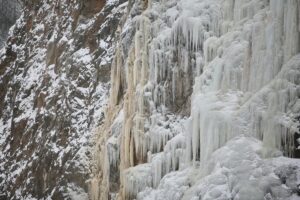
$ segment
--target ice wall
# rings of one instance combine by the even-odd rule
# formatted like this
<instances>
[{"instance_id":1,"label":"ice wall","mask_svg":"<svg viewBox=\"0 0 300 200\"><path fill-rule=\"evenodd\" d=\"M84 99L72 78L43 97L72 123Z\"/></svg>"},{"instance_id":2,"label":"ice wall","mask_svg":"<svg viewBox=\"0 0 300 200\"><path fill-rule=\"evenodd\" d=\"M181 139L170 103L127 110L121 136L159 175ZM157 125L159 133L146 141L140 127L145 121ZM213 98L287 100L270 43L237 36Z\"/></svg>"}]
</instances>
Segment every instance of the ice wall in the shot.
<instances>
[{"instance_id":1,"label":"ice wall","mask_svg":"<svg viewBox=\"0 0 300 200\"><path fill-rule=\"evenodd\" d=\"M104 125L100 128L95 159L98 163L98 169L94 171L91 187L92 199L136 199L139 193L144 194L150 188L158 188L163 177L173 171L179 171L177 175L182 177L183 171L192 166L198 170L197 175L201 178L208 174L207 163L213 153L231 139L239 135L246 135L263 141L262 158L278 155L277 148L286 155L292 156L295 150L294 135L298 131L296 119L300 113L299 98L300 94L299 79L299 56L300 2L296 0L238 0L166 0L162 1L137 1L130 7L123 27L120 27L121 35L112 68L110 102L107 109L107 119ZM156 195L154 199L165 199ZM141 199L148 199L142 194ZM177 199L170 196L166 199ZM193 176L188 173L184 176Z\"/></svg>"}]
</instances>

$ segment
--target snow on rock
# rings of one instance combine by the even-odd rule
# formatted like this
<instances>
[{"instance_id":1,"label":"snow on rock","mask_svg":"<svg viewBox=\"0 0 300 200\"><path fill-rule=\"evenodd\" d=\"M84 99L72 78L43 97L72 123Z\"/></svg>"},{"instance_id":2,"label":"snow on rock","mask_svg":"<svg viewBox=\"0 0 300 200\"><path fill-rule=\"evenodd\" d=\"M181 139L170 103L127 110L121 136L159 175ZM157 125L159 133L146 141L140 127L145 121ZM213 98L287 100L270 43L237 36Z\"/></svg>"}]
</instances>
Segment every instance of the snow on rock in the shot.
<instances>
[{"instance_id":1,"label":"snow on rock","mask_svg":"<svg viewBox=\"0 0 300 200\"><path fill-rule=\"evenodd\" d=\"M89 179L90 169L92 138L96 126L102 123L104 108L107 102L109 85L110 66L115 48L114 43L117 32L118 25L126 7L126 2L121 0L111 1L107 4L103 1L66 1L23 1L23 13L11 30L6 47L1 50L0 61L0 199L88 199L88 189L86 181ZM101 64L104 59L106 64Z\"/></svg>"}]
</instances>

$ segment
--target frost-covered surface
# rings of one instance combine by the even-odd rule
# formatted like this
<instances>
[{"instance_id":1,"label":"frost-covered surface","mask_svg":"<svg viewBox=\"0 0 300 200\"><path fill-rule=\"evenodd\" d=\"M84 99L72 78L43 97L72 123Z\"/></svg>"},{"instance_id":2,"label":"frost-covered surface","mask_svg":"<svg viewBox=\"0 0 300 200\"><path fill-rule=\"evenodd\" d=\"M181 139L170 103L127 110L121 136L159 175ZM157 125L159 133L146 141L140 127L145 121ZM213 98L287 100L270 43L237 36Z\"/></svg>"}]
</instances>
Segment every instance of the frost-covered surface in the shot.
<instances>
[{"instance_id":1,"label":"frost-covered surface","mask_svg":"<svg viewBox=\"0 0 300 200\"><path fill-rule=\"evenodd\" d=\"M295 186L299 181L297 177L292 178L293 186L284 183L280 178L279 169L283 174L292 169L291 176L299 176L298 161L285 158L272 158L281 155L292 157L300 155L296 139L299 138L300 88L299 32L300 28L299 13L300 2L295 0L282 1L278 0L159 0L157 1L135 1L131 7L121 35L112 66L111 92L105 122L100 128L95 153L95 158L97 165L92 182L93 199L119 198L124 199L283 199L299 199L299 189ZM121 111L124 117L121 121L118 116ZM281 166L286 161L291 167ZM239 166L240 162L249 164Z\"/></svg>"},{"instance_id":2,"label":"frost-covered surface","mask_svg":"<svg viewBox=\"0 0 300 200\"><path fill-rule=\"evenodd\" d=\"M11 31L6 49L1 50L0 63L0 199L88 199L86 182L89 177L90 148L92 144L90 139L94 129L103 119L103 107L107 101L110 71L110 64L113 58L115 34L119 21L126 7L125 1L109 1L106 5L104 1L48 1L24 1L24 12Z\"/></svg>"}]
</instances>

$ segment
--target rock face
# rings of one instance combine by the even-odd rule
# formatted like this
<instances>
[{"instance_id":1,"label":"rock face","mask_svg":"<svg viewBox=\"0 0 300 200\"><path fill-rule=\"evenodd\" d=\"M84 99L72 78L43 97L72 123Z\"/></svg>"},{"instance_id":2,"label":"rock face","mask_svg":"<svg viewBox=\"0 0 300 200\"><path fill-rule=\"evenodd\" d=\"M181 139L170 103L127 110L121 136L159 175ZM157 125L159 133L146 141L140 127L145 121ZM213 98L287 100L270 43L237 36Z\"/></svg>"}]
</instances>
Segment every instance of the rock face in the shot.
<instances>
[{"instance_id":1,"label":"rock face","mask_svg":"<svg viewBox=\"0 0 300 200\"><path fill-rule=\"evenodd\" d=\"M0 51L0 192L0 199L44 199L141 200L192 200L196 199L217 200L267 200L275 199L294 200L300 198L300 161L292 158L299 156L299 144L300 82L300 0L170 0L156 1L138 0L125 2L121 0L90 0L24 1L24 11L12 30L6 48Z\"/></svg>"},{"instance_id":2,"label":"rock face","mask_svg":"<svg viewBox=\"0 0 300 200\"><path fill-rule=\"evenodd\" d=\"M33 198L42 199L88 199L86 182L89 178L89 168L91 137L94 128L101 123L103 116L103 107L106 103L109 85L110 73L110 65L114 51L114 43L117 28L126 6L122 0L110 1L95 0L77 1L44 1L23 1L24 10L13 28L6 47L1 50L0 67L0 184L0 199L29 199Z\"/></svg>"},{"instance_id":3,"label":"rock face","mask_svg":"<svg viewBox=\"0 0 300 200\"><path fill-rule=\"evenodd\" d=\"M0 0L0 50L4 45L8 35L9 29L15 22L16 20L20 15L21 9L21 5L19 1L15 0Z\"/></svg>"}]
</instances>

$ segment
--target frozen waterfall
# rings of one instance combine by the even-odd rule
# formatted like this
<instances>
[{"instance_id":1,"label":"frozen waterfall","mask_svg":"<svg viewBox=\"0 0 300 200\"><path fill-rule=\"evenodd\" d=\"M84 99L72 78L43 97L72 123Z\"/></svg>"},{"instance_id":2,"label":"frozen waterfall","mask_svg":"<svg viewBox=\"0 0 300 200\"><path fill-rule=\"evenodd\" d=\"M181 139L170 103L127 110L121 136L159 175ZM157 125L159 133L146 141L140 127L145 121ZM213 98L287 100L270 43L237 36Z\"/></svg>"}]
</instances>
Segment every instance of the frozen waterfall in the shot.
<instances>
[{"instance_id":1,"label":"frozen waterfall","mask_svg":"<svg viewBox=\"0 0 300 200\"><path fill-rule=\"evenodd\" d=\"M105 124L100 128L95 158L100 166L92 182L92 198L97 199L170 199L237 199L299 199L295 191L299 191L297 178L300 174L299 161L281 156L294 157L299 150L296 138L299 133L300 95L300 1L296 0L159 0L148 1L136 1L128 12L124 24L120 30L121 34L112 68L112 81L110 102L107 109L107 118ZM284 170L291 170L289 181L284 187L280 178ZM116 187L111 187L116 180L112 178L114 174L120 174ZM257 194L251 196L256 190Z\"/></svg>"}]
</instances>

